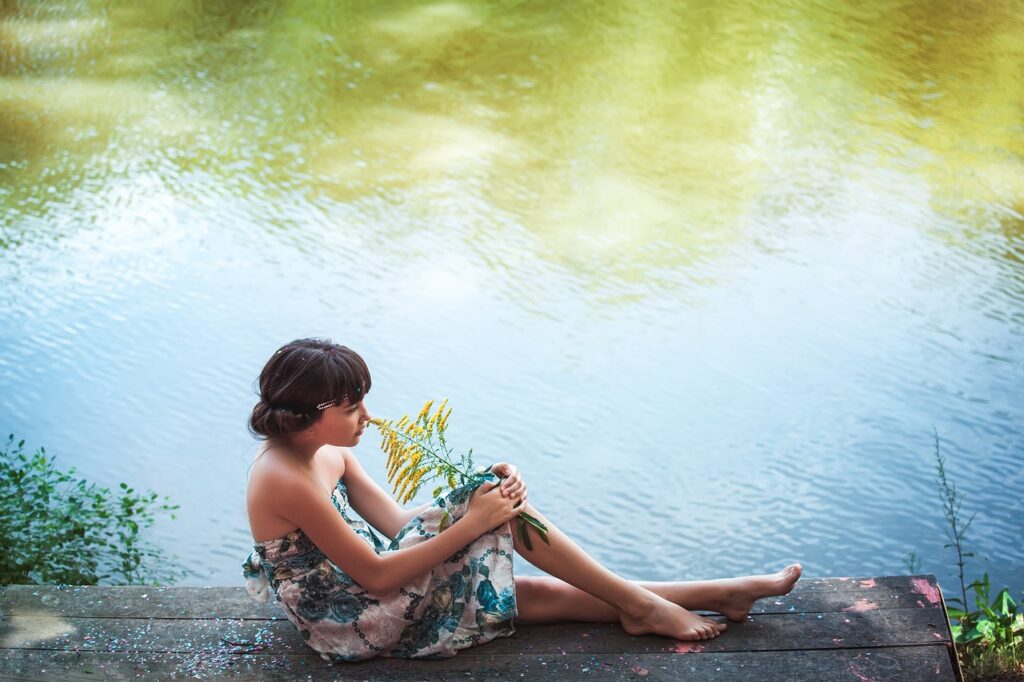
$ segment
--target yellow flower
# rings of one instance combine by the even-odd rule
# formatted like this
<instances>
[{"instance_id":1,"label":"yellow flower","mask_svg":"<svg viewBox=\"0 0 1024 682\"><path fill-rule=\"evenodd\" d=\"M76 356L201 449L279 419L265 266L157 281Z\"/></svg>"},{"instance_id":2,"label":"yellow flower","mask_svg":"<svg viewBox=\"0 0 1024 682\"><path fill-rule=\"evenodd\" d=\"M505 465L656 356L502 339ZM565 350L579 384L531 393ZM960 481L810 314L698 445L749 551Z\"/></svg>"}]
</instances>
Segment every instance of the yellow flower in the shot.
<instances>
[{"instance_id":1,"label":"yellow flower","mask_svg":"<svg viewBox=\"0 0 1024 682\"><path fill-rule=\"evenodd\" d=\"M428 400L424 405L416 420L418 422L425 419L431 408L433 404L434 400Z\"/></svg>"},{"instance_id":2,"label":"yellow flower","mask_svg":"<svg viewBox=\"0 0 1024 682\"><path fill-rule=\"evenodd\" d=\"M413 477L411 485L414 489L418 487L420 483L420 481L428 471L428 469L424 468L417 471Z\"/></svg>"},{"instance_id":3,"label":"yellow flower","mask_svg":"<svg viewBox=\"0 0 1024 682\"><path fill-rule=\"evenodd\" d=\"M403 484L402 489L399 493L402 503L408 502L416 494L419 482L428 469L421 469L416 471L406 478Z\"/></svg>"}]
</instances>

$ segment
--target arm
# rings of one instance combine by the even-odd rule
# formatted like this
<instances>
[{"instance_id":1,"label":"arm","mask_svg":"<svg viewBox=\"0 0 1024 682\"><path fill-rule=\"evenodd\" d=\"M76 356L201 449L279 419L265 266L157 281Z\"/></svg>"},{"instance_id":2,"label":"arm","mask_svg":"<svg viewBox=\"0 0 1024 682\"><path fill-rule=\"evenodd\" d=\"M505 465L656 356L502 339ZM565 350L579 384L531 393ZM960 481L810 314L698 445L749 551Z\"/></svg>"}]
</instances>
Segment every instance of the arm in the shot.
<instances>
[{"instance_id":1,"label":"arm","mask_svg":"<svg viewBox=\"0 0 1024 682\"><path fill-rule=\"evenodd\" d=\"M344 481L349 494L349 501L355 511L373 527L390 538L394 538L409 520L423 511L429 505L423 505L411 510L402 507L365 472L355 455L347 448L341 448L345 464Z\"/></svg>"},{"instance_id":2,"label":"arm","mask_svg":"<svg viewBox=\"0 0 1024 682\"><path fill-rule=\"evenodd\" d=\"M291 477L279 487L283 498L289 501L285 517L300 527L318 548L334 563L371 594L388 594L437 565L490 529L498 527L516 515L511 500L502 498L496 486L485 484L475 492L465 515L444 532L408 548L380 556L343 520L318 484L304 476Z\"/></svg>"}]
</instances>

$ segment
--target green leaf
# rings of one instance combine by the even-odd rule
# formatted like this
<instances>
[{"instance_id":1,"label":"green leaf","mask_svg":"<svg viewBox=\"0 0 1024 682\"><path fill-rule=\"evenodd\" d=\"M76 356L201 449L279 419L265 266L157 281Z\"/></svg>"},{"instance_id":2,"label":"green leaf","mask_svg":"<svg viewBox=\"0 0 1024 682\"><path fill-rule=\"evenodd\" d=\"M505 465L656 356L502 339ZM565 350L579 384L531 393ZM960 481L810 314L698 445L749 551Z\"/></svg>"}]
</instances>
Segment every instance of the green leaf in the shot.
<instances>
[{"instance_id":1,"label":"green leaf","mask_svg":"<svg viewBox=\"0 0 1024 682\"><path fill-rule=\"evenodd\" d=\"M962 642L967 643L982 639L983 635L978 631L977 626L963 635Z\"/></svg>"},{"instance_id":2,"label":"green leaf","mask_svg":"<svg viewBox=\"0 0 1024 682\"><path fill-rule=\"evenodd\" d=\"M533 547L527 531L527 525L524 521L520 520L517 524L521 541L528 551L532 551Z\"/></svg>"},{"instance_id":3,"label":"green leaf","mask_svg":"<svg viewBox=\"0 0 1024 682\"><path fill-rule=\"evenodd\" d=\"M548 538L548 529L540 520L525 512L522 512L518 517L522 523L531 525L537 530L538 534L543 541L550 546L550 542Z\"/></svg>"},{"instance_id":4,"label":"green leaf","mask_svg":"<svg viewBox=\"0 0 1024 682\"><path fill-rule=\"evenodd\" d=\"M535 517L524 511L519 514L519 517L539 530L546 532L547 528L540 520Z\"/></svg>"},{"instance_id":5,"label":"green leaf","mask_svg":"<svg viewBox=\"0 0 1024 682\"><path fill-rule=\"evenodd\" d=\"M997 595L993 604L996 610L1005 615L1013 615L1016 611L1016 603L1011 597L1008 589L1004 588Z\"/></svg>"},{"instance_id":6,"label":"green leaf","mask_svg":"<svg viewBox=\"0 0 1024 682\"><path fill-rule=\"evenodd\" d=\"M980 633L984 640L991 643L995 640L995 625L992 621L984 620L979 622L975 630Z\"/></svg>"}]
</instances>

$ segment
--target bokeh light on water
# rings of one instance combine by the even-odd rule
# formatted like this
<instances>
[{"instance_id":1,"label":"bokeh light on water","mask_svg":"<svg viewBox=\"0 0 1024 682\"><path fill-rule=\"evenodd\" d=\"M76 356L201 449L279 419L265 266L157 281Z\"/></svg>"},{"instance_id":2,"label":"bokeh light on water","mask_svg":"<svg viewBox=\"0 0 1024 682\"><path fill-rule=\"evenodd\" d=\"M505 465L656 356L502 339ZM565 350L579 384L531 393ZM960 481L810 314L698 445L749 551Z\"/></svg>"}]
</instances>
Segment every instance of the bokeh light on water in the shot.
<instances>
[{"instance_id":1,"label":"bokeh light on water","mask_svg":"<svg viewBox=\"0 0 1024 682\"><path fill-rule=\"evenodd\" d=\"M155 2L4 3L0 23L0 425L101 483L155 488L183 505L179 520L159 525L156 540L193 571L187 583L233 585L250 541L244 514L245 468L255 449L244 428L255 376L274 348L296 336L327 335L364 353L375 375L370 409L391 417L447 395L455 409L451 431L483 457L512 460L523 468L535 502L602 560L631 578L705 577L769 569L799 559L814 576L901 573L909 550L949 588L955 576L934 481L933 425L974 521L972 575L988 570L996 584L1024 585L1020 491L1024 486L1024 217L1024 4L842 3L587 3L586 8L512 3L238 3L159 0ZM372 438L357 451L374 476L384 479Z\"/></svg>"}]
</instances>

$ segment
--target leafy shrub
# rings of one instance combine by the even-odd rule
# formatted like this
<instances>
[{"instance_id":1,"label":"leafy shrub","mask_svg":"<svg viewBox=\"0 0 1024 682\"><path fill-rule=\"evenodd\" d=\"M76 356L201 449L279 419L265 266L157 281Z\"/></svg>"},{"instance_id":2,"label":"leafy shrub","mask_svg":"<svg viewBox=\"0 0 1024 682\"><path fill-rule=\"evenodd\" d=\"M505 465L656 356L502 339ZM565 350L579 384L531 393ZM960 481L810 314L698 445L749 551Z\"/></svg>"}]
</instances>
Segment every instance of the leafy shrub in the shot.
<instances>
[{"instance_id":1,"label":"leafy shrub","mask_svg":"<svg viewBox=\"0 0 1024 682\"><path fill-rule=\"evenodd\" d=\"M981 580L974 581L969 587L974 590L976 610L971 611L955 608L948 608L949 618L959 620L951 628L955 643L963 648L965 666L972 669L987 668L999 671L1018 666L1024 661L1024 610L1011 597L1008 589L1003 589L990 601L990 582L987 571Z\"/></svg>"},{"instance_id":2,"label":"leafy shrub","mask_svg":"<svg viewBox=\"0 0 1024 682\"><path fill-rule=\"evenodd\" d=\"M73 468L64 473L55 466L55 456L47 457L44 447L31 455L24 454L24 439L16 443L12 434L0 452L0 519L0 584L158 584L181 576L182 572L165 561L161 551L151 546L140 537L140 531L153 525L156 512L172 513L179 508L164 497L161 502L156 493L137 493L124 482L116 493L77 477Z\"/></svg>"},{"instance_id":3,"label":"leafy shrub","mask_svg":"<svg viewBox=\"0 0 1024 682\"><path fill-rule=\"evenodd\" d=\"M948 478L937 432L935 432L935 453L938 488L948 526L946 530L949 543L944 546L956 550L961 592L961 596L947 598L946 602L956 606L946 608L951 621L951 632L967 680L982 680L1017 670L1024 670L1024 608L1019 608L1007 589L1002 590L990 601L990 580L986 572L982 580L965 585L965 558L975 555L965 550L967 532L977 512L964 522L961 512L963 497L952 481ZM977 610L967 611L967 588L974 589ZM912 567L916 555L912 551L908 556Z\"/></svg>"}]
</instances>

